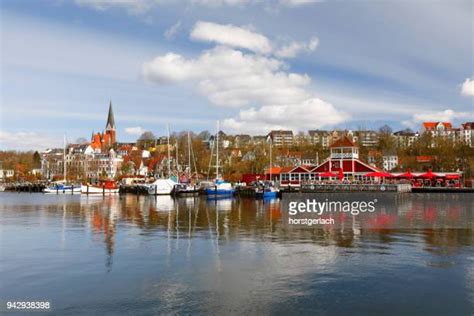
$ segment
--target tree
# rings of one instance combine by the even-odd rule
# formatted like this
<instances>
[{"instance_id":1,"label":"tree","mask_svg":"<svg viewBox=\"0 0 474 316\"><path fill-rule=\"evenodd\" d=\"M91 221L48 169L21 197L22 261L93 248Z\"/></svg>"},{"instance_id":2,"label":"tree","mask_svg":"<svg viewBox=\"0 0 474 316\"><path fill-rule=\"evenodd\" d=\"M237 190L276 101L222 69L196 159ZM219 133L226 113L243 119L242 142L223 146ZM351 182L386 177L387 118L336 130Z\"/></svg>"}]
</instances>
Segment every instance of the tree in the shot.
<instances>
[{"instance_id":1,"label":"tree","mask_svg":"<svg viewBox=\"0 0 474 316\"><path fill-rule=\"evenodd\" d=\"M156 136L150 131L144 131L146 132L142 133L138 139L137 144L143 148L147 148L153 145L155 145L154 144L156 140Z\"/></svg>"},{"instance_id":2,"label":"tree","mask_svg":"<svg viewBox=\"0 0 474 316\"><path fill-rule=\"evenodd\" d=\"M37 152L39 151L35 151L35 153L33 155L33 168L40 168L41 166L41 157L39 153Z\"/></svg>"}]
</instances>

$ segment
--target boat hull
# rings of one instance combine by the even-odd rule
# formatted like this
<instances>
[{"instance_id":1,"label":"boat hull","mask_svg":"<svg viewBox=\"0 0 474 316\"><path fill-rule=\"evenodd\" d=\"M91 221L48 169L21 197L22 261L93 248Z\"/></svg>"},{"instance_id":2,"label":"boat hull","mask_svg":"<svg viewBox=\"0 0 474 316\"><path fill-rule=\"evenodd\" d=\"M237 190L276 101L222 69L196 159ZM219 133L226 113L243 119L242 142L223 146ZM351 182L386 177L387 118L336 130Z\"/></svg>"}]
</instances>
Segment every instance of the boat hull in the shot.
<instances>
[{"instance_id":1,"label":"boat hull","mask_svg":"<svg viewBox=\"0 0 474 316\"><path fill-rule=\"evenodd\" d=\"M118 194L119 192L119 188L108 188L96 186L89 185L81 185L81 193L84 194L100 194L107 195Z\"/></svg>"},{"instance_id":2,"label":"boat hull","mask_svg":"<svg viewBox=\"0 0 474 316\"><path fill-rule=\"evenodd\" d=\"M80 194L81 192L81 187L79 186L65 186L67 187L63 187L53 188L55 187L45 188L43 191L43 193L48 194Z\"/></svg>"},{"instance_id":3,"label":"boat hull","mask_svg":"<svg viewBox=\"0 0 474 316\"><path fill-rule=\"evenodd\" d=\"M169 179L159 179L154 182L150 184L146 184L145 186L149 195L171 195L174 191L176 183L173 181Z\"/></svg>"},{"instance_id":4,"label":"boat hull","mask_svg":"<svg viewBox=\"0 0 474 316\"><path fill-rule=\"evenodd\" d=\"M209 188L205 190L208 195L225 196L230 196L234 195L235 191L235 189L219 189Z\"/></svg>"}]
</instances>

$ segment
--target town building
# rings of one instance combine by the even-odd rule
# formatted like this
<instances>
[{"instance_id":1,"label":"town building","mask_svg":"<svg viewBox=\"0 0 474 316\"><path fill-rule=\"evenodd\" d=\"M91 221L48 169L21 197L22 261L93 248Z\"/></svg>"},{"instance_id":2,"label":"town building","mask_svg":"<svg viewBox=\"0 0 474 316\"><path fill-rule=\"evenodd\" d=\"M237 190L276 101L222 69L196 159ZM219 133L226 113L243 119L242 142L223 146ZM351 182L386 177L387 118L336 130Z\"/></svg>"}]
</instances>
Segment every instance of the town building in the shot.
<instances>
[{"instance_id":1,"label":"town building","mask_svg":"<svg viewBox=\"0 0 474 316\"><path fill-rule=\"evenodd\" d=\"M404 130L400 130L392 134L395 138L398 147L411 147L419 137L419 133L418 132L414 132L408 129Z\"/></svg>"},{"instance_id":2,"label":"town building","mask_svg":"<svg viewBox=\"0 0 474 316\"><path fill-rule=\"evenodd\" d=\"M323 130L309 130L308 133L310 143L314 145L319 145L323 148L328 148L330 143L330 132Z\"/></svg>"},{"instance_id":3,"label":"town building","mask_svg":"<svg viewBox=\"0 0 474 316\"><path fill-rule=\"evenodd\" d=\"M359 131L352 132L350 133L354 136L352 138L353 142L358 143L362 146L365 147L373 147L377 146L378 142L378 135L376 131L368 130L361 130Z\"/></svg>"},{"instance_id":4,"label":"town building","mask_svg":"<svg viewBox=\"0 0 474 316\"><path fill-rule=\"evenodd\" d=\"M271 142L273 145L278 146L289 146L293 144L294 140L294 138L293 131L289 130L272 130L267 136L267 142Z\"/></svg>"},{"instance_id":5,"label":"town building","mask_svg":"<svg viewBox=\"0 0 474 316\"><path fill-rule=\"evenodd\" d=\"M470 147L474 147L474 122L465 122L467 123L461 124L459 131L459 141L464 143Z\"/></svg>"}]
</instances>

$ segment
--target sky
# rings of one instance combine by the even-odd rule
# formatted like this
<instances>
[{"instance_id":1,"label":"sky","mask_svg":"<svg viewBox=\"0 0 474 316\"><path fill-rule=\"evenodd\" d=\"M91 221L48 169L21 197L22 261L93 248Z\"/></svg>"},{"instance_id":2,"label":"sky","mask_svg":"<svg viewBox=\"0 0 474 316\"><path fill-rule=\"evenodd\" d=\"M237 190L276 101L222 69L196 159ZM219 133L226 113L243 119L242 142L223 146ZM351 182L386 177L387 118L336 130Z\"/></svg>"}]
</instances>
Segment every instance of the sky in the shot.
<instances>
[{"instance_id":1,"label":"sky","mask_svg":"<svg viewBox=\"0 0 474 316\"><path fill-rule=\"evenodd\" d=\"M312 129L376 129L386 123L395 130L409 128L419 131L422 121L452 121L455 126L474 119L474 1L338 1L284 0L264 1L242 0L82 0L20 1L2 0L1 5L0 149L35 150L62 145L64 133L70 143L81 137L89 139L92 132L102 131L105 127L109 102L113 105L119 141L133 141L144 131L151 131L156 135L165 135L167 123L172 130L215 131L217 120L224 133L262 135L273 129L291 129L296 132Z\"/></svg>"}]
</instances>

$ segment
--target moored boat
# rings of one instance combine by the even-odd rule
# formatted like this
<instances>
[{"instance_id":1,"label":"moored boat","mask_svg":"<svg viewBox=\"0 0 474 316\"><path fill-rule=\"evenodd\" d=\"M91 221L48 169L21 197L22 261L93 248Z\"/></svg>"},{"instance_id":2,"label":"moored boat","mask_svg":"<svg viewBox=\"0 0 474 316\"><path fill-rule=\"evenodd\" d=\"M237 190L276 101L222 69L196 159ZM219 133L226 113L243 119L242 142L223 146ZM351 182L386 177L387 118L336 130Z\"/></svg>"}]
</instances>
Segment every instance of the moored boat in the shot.
<instances>
[{"instance_id":1,"label":"moored boat","mask_svg":"<svg viewBox=\"0 0 474 316\"><path fill-rule=\"evenodd\" d=\"M101 194L105 195L118 194L119 192L119 187L116 183L115 181L109 180L105 180L107 181L102 181L98 184L91 184L81 185L81 193L84 194Z\"/></svg>"},{"instance_id":2,"label":"moored boat","mask_svg":"<svg viewBox=\"0 0 474 316\"><path fill-rule=\"evenodd\" d=\"M44 193L49 194L77 194L81 193L81 185L70 185L61 183L57 183L53 185L48 187L46 187L43 191Z\"/></svg>"},{"instance_id":3,"label":"moored boat","mask_svg":"<svg viewBox=\"0 0 474 316\"><path fill-rule=\"evenodd\" d=\"M174 180L170 179L158 179L151 183L147 184L143 184L147 191L149 195L170 195L174 192L176 183Z\"/></svg>"},{"instance_id":4,"label":"moored boat","mask_svg":"<svg viewBox=\"0 0 474 316\"><path fill-rule=\"evenodd\" d=\"M216 180L214 186L210 187L209 186L206 190L207 195L212 196L230 196L234 195L235 191L236 190L232 187L231 183L221 180Z\"/></svg>"},{"instance_id":5,"label":"moored boat","mask_svg":"<svg viewBox=\"0 0 474 316\"><path fill-rule=\"evenodd\" d=\"M256 197L263 198L275 198L278 196L279 190L273 186L266 186L262 187L256 188Z\"/></svg>"},{"instance_id":6,"label":"moored boat","mask_svg":"<svg viewBox=\"0 0 474 316\"><path fill-rule=\"evenodd\" d=\"M199 185L195 185L188 183L180 183L175 185L175 193L178 195L195 195L199 194L200 190L200 186Z\"/></svg>"}]
</instances>

